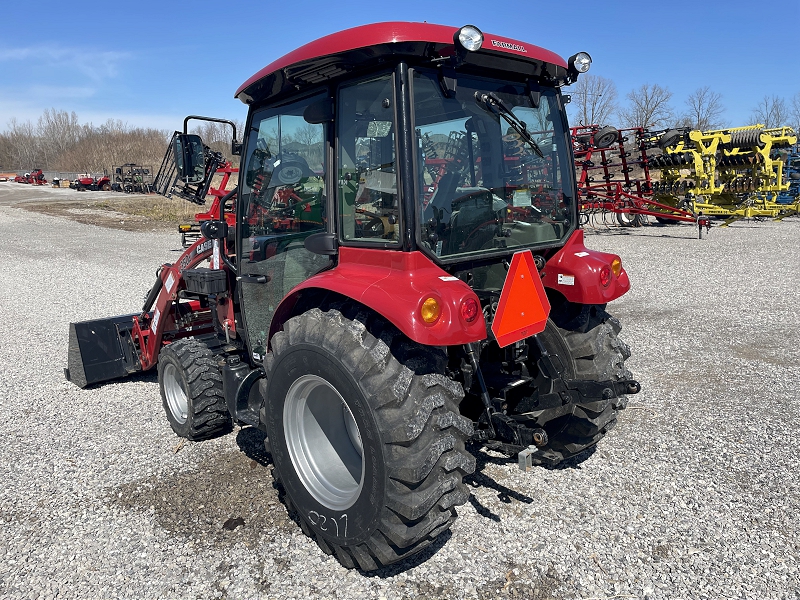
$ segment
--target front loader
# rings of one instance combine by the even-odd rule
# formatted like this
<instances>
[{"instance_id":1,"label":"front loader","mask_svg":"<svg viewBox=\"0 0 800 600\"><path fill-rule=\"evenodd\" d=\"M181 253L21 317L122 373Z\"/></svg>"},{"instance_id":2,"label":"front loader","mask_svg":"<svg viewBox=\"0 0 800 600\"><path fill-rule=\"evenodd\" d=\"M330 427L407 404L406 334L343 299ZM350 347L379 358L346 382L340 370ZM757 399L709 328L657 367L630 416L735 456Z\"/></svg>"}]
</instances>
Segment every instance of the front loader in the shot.
<instances>
[{"instance_id":1,"label":"front loader","mask_svg":"<svg viewBox=\"0 0 800 600\"><path fill-rule=\"evenodd\" d=\"M170 425L180 437L197 440L223 434L235 423L265 430L277 478L304 532L347 567L374 570L416 554L449 528L470 492L462 480L476 468L473 452L484 446L518 458L521 468L558 464L593 447L615 425L618 413L640 387L624 365L631 352L619 338L620 324L605 308L630 288L619 256L587 249L579 225L573 149L561 91L591 65L586 52L565 59L531 44L482 32L472 25L459 28L422 23L380 23L332 34L293 51L256 73L235 92L248 109L244 140L231 148L242 155L238 183L231 192L217 190L214 210L176 264L163 264L141 313L71 325L68 377L81 387L157 367L162 401ZM156 183L161 192L200 201L224 160L187 130L176 133Z\"/></svg>"}]
</instances>

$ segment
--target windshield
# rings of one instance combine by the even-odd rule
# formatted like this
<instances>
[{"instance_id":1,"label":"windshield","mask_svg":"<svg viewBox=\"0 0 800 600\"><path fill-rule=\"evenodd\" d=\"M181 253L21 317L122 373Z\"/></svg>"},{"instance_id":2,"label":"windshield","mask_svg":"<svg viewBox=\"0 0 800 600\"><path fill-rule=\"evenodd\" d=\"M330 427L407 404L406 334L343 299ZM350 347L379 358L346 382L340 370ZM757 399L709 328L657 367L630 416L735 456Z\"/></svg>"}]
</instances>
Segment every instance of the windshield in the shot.
<instances>
[{"instance_id":1,"label":"windshield","mask_svg":"<svg viewBox=\"0 0 800 600\"><path fill-rule=\"evenodd\" d=\"M565 127L555 89L547 88L531 91L526 84L459 76L454 97L446 97L436 75L417 71L414 77L414 109L420 179L417 203L420 212L419 241L424 249L445 260L477 256L528 247L552 245L572 231L575 219L571 161L566 143Z\"/></svg>"}]
</instances>

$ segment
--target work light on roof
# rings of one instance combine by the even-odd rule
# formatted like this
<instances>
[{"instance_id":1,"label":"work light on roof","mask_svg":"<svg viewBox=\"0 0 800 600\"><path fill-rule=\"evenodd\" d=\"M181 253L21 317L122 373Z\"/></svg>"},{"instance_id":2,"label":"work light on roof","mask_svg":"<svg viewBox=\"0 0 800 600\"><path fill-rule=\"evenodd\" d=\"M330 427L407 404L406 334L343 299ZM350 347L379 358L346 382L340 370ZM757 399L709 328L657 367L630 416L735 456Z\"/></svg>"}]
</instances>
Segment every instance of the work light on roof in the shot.
<instances>
[{"instance_id":1,"label":"work light on roof","mask_svg":"<svg viewBox=\"0 0 800 600\"><path fill-rule=\"evenodd\" d=\"M483 41L483 34L477 27L470 25L465 25L459 29L455 37L456 42L467 51L476 51L481 48Z\"/></svg>"},{"instance_id":2,"label":"work light on roof","mask_svg":"<svg viewBox=\"0 0 800 600\"><path fill-rule=\"evenodd\" d=\"M588 71L591 65L592 61L591 57L588 53L584 52L579 52L571 57L569 60L569 66L573 69L578 73L584 73Z\"/></svg>"}]
</instances>

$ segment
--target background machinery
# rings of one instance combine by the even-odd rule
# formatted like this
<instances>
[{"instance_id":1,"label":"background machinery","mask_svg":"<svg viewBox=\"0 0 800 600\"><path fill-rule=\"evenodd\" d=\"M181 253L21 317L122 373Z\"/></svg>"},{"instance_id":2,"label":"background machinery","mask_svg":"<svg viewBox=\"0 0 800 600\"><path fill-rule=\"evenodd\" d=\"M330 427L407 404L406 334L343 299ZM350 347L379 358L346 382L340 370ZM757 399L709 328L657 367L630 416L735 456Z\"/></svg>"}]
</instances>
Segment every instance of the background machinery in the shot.
<instances>
[{"instance_id":1,"label":"background machinery","mask_svg":"<svg viewBox=\"0 0 800 600\"><path fill-rule=\"evenodd\" d=\"M788 186L786 190L780 192L776 197L776 202L780 204L788 205L797 203L800 199L800 144L797 144L788 151L779 154L782 159L784 164L783 171L784 181Z\"/></svg>"},{"instance_id":2,"label":"background machinery","mask_svg":"<svg viewBox=\"0 0 800 600\"><path fill-rule=\"evenodd\" d=\"M152 167L137 165L133 163L127 163L120 166L116 166L112 169L114 174L110 189L117 191L128 193L151 193L153 190L153 171Z\"/></svg>"},{"instance_id":3,"label":"background machinery","mask_svg":"<svg viewBox=\"0 0 800 600\"><path fill-rule=\"evenodd\" d=\"M758 125L720 130L678 132L662 156L653 163L662 169L661 181L654 187L655 197L667 204L691 206L694 212L725 219L724 226L743 218L767 217L778 220L790 215L800 213L800 200L784 204L777 202L777 195L788 190L790 185L783 177L784 159L778 150L788 148L798 140L792 129L787 127L769 129Z\"/></svg>"},{"instance_id":4,"label":"background machinery","mask_svg":"<svg viewBox=\"0 0 800 600\"><path fill-rule=\"evenodd\" d=\"M230 151L243 155L237 187L226 192L225 160L187 130L176 133L155 182L158 192L201 202L210 191L215 199L199 226L200 234L174 263L163 265L140 313L71 324L67 378L82 387L156 367L166 416L176 434L194 441L226 433L234 423L263 429L285 502L307 534L344 565L370 571L414 555L449 528L470 492L462 479L476 468L473 452L485 446L518 458L521 467L557 464L594 446L613 426L629 395L640 390L624 363L631 351L618 338L620 324L605 308L630 288L619 256L586 249L579 223L573 153L561 90L589 68L590 56L580 52L566 61L543 48L466 27L458 28L422 23L380 23L336 33L299 48L256 73L235 94L250 108L242 144L234 139Z\"/></svg>"},{"instance_id":5,"label":"background machinery","mask_svg":"<svg viewBox=\"0 0 800 600\"><path fill-rule=\"evenodd\" d=\"M602 220L608 214L614 214L619 224L626 226L638 226L645 222L645 216L652 216L662 221L670 220L692 222L697 221L695 215L684 207L657 201L654 197L654 186L649 167L673 136L665 136L666 131L650 132L640 128L617 129L610 126L587 125L572 128L572 135L581 211L585 223L599 215Z\"/></svg>"},{"instance_id":6,"label":"background machinery","mask_svg":"<svg viewBox=\"0 0 800 600\"><path fill-rule=\"evenodd\" d=\"M583 219L587 222L613 213L620 225L635 226L648 222L645 218L652 216L661 224L681 221L698 222L701 237L703 226L708 227L710 217L725 219L723 226L742 218L768 217L779 220L787 216L800 213L798 194L790 192L793 155L786 149L798 139L789 127L766 129L761 125L710 131L679 129L650 131L639 128L619 129L590 125L572 128L575 160Z\"/></svg>"},{"instance_id":7,"label":"background machinery","mask_svg":"<svg viewBox=\"0 0 800 600\"><path fill-rule=\"evenodd\" d=\"M87 174L79 176L70 182L69 187L78 191L84 191L88 190L97 191L109 191L111 188L111 184L109 176L104 174L102 175L92 176Z\"/></svg>"},{"instance_id":8,"label":"background machinery","mask_svg":"<svg viewBox=\"0 0 800 600\"><path fill-rule=\"evenodd\" d=\"M41 169L36 169L31 172L23 175L19 175L14 178L14 181L18 183L23 183L33 185L46 185L47 181Z\"/></svg>"}]
</instances>

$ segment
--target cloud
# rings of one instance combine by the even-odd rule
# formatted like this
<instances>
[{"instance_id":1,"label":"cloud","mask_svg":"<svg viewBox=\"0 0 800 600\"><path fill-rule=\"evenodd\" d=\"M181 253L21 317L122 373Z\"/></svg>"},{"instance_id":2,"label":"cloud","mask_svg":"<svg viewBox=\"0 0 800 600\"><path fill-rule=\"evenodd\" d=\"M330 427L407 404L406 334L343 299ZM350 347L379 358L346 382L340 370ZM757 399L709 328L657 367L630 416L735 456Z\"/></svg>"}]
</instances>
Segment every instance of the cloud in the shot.
<instances>
[{"instance_id":1,"label":"cloud","mask_svg":"<svg viewBox=\"0 0 800 600\"><path fill-rule=\"evenodd\" d=\"M7 62L19 62L26 63L25 68L35 69L39 67L55 68L62 72L67 77L80 74L96 82L108 78L116 77L119 72L120 63L130 58L131 53L110 51L101 51L79 48L71 48L54 45L43 45L16 49L0 48L0 63Z\"/></svg>"},{"instance_id":2,"label":"cloud","mask_svg":"<svg viewBox=\"0 0 800 600\"><path fill-rule=\"evenodd\" d=\"M97 90L93 87L63 86L34 85L29 88L29 96L40 100L44 100L56 104L65 99L80 99L89 98L95 95Z\"/></svg>"},{"instance_id":3,"label":"cloud","mask_svg":"<svg viewBox=\"0 0 800 600\"><path fill-rule=\"evenodd\" d=\"M7 119L14 118L21 122L30 121L35 123L45 109L54 108L64 110L64 106L72 110L69 105L84 100L92 98L96 95L97 90L92 87L44 85L34 85L27 87L11 89L0 87L0 114ZM8 124L0 122L0 131Z\"/></svg>"}]
</instances>

